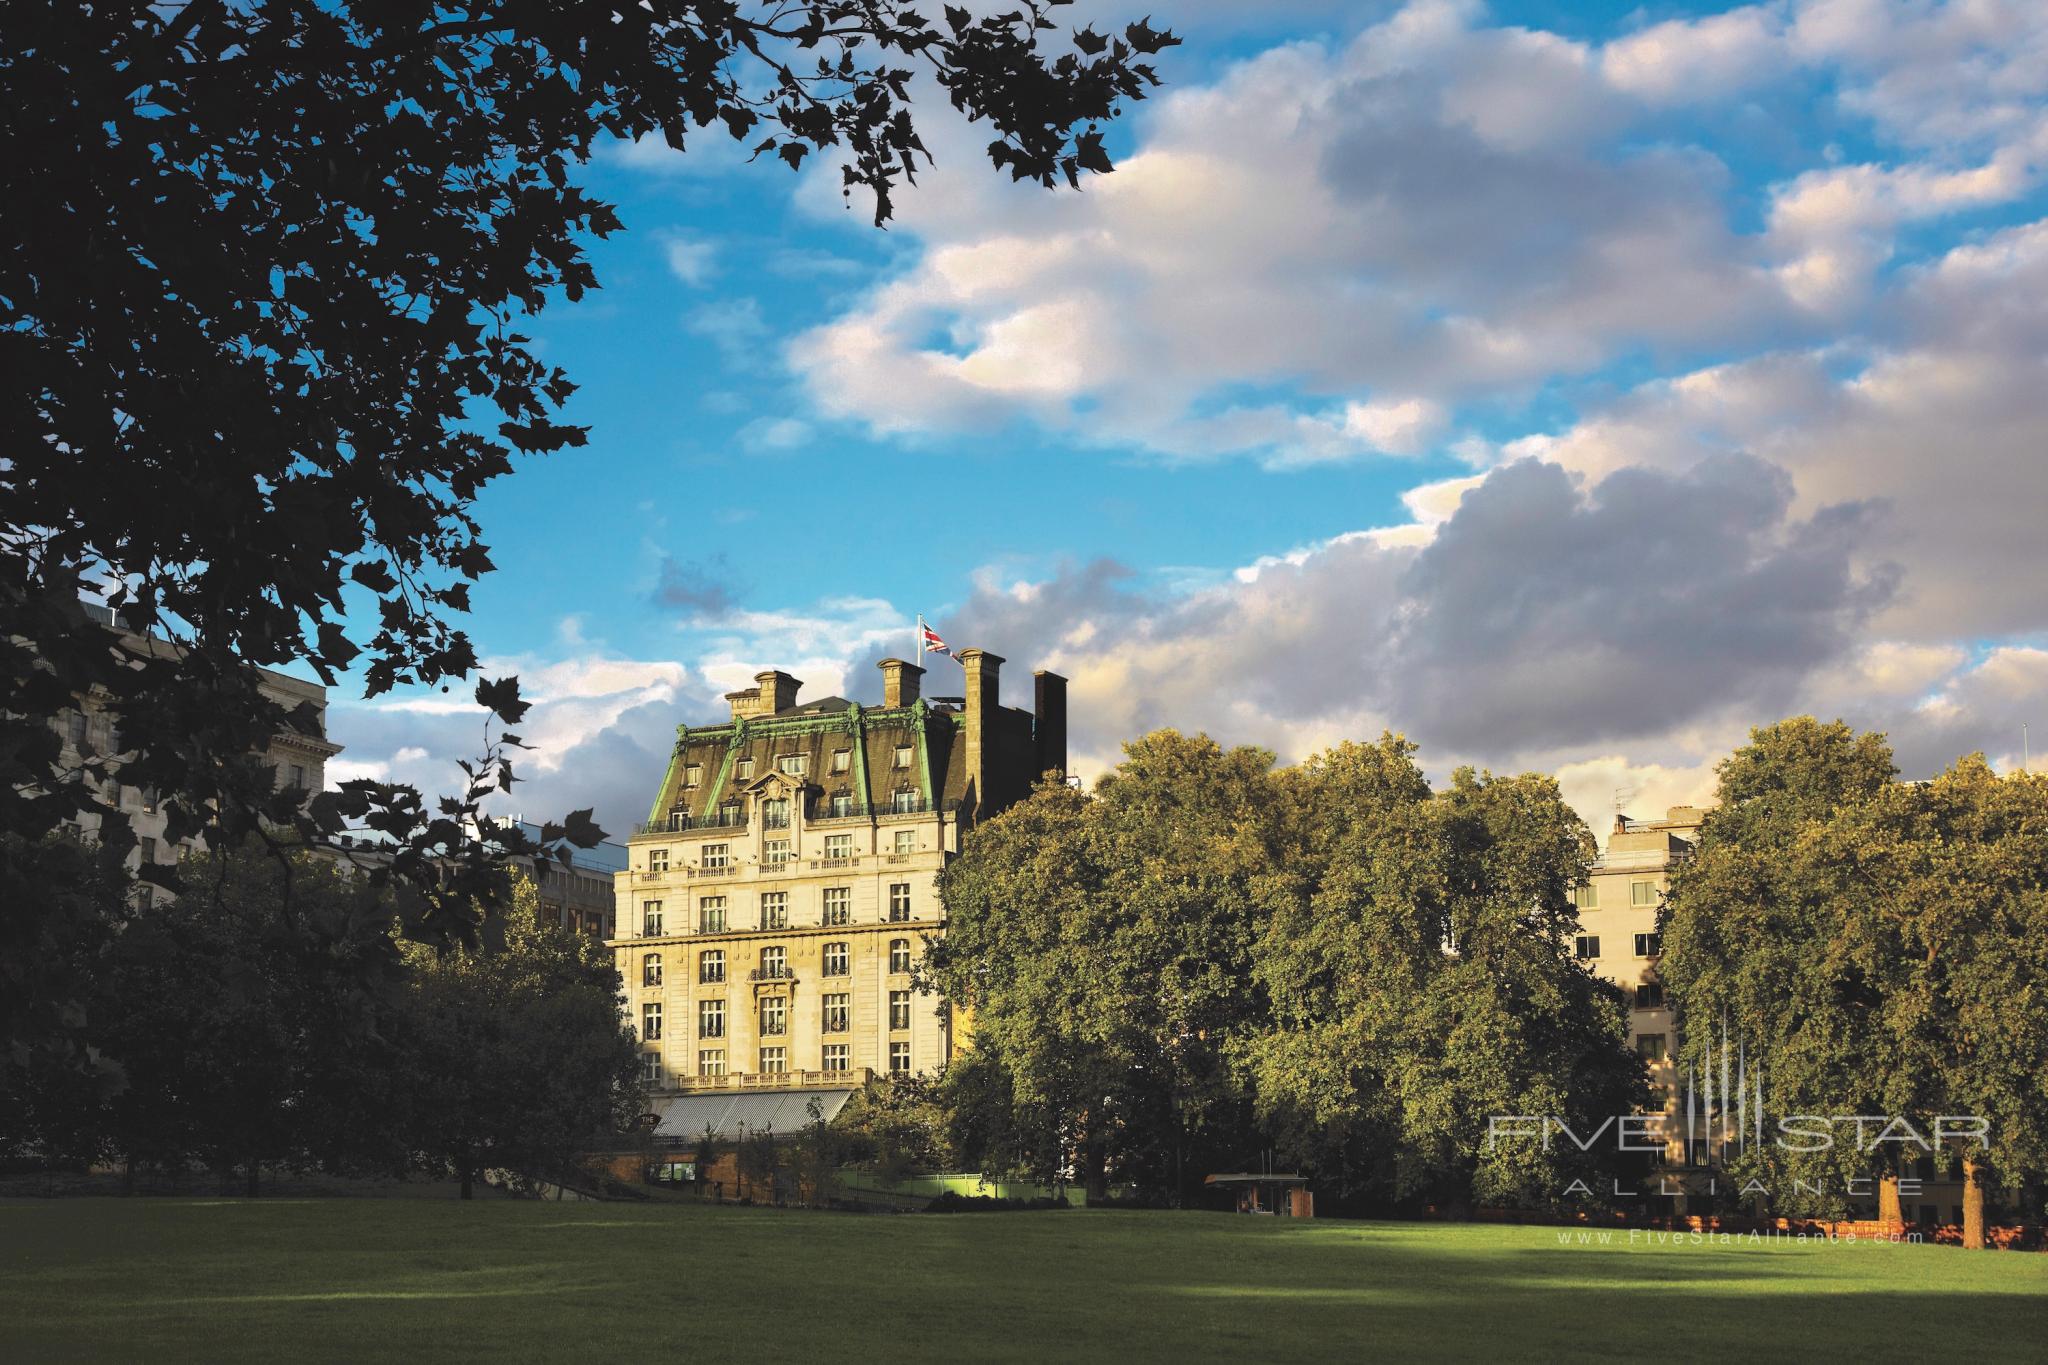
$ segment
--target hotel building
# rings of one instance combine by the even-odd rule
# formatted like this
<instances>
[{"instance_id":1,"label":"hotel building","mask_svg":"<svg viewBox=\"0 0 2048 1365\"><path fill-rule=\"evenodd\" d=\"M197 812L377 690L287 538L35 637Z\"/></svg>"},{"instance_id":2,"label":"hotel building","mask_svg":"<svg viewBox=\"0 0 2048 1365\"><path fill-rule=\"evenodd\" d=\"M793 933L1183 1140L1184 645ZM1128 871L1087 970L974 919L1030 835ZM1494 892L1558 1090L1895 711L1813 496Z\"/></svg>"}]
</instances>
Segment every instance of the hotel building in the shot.
<instances>
[{"instance_id":1,"label":"hotel building","mask_svg":"<svg viewBox=\"0 0 2048 1365\"><path fill-rule=\"evenodd\" d=\"M837 696L799 703L799 681L777 670L760 673L756 688L728 694L731 716L713 725L682 726L647 820L629 840L629 866L615 877L617 955L660 1133L682 1138L746 1123L793 1131L814 1095L830 1115L872 1074L929 1072L944 1064L964 1042L948 1003L917 990L913 970L945 923L935 881L968 829L1024 796L1042 775L1066 771L1065 679L1036 672L1032 711L1000 705L1000 657L968 648L959 652L964 696L921 696L923 668L885 659L882 705L868 708Z\"/></svg>"}]
</instances>

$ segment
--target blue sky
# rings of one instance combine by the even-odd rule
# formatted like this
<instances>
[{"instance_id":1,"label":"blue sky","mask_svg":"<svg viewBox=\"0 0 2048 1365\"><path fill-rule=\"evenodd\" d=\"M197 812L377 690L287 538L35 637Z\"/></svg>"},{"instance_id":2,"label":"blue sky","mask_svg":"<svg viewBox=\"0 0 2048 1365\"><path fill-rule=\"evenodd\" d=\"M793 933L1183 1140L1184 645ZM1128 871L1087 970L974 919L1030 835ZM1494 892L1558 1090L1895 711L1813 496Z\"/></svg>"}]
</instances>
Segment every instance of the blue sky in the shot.
<instances>
[{"instance_id":1,"label":"blue sky","mask_svg":"<svg viewBox=\"0 0 2048 1365\"><path fill-rule=\"evenodd\" d=\"M1074 195L1001 183L945 107L923 111L938 163L886 233L840 199L831 171L746 165L729 145L607 147L587 170L628 230L591 248L603 290L546 312L531 330L582 386L568 415L592 428L588 448L525 463L478 507L499 568L474 596L473 639L540 697L527 809L592 804L616 826L645 806L675 723L716 719L720 694L763 666L789 666L817 690L873 695L873 659L906 647L918 611L956 640L1073 676L1077 759L1096 772L1142 729L1168 723L1296 756L1341 738L1405 730L1438 772L1459 761L1556 771L1587 816L1697 797L1747 725L1810 709L1890 730L1910 770L1980 747L2004 760L2048 681L2039 582L2046 326L2028 303L2048 281L2048 20L2034 4L1794 0L1760 6L1189 3L1160 10L1187 41L1160 62L1168 86L1115 131L1121 170ZM336 704L337 777L367 772L442 786L476 719L438 696Z\"/></svg>"}]
</instances>

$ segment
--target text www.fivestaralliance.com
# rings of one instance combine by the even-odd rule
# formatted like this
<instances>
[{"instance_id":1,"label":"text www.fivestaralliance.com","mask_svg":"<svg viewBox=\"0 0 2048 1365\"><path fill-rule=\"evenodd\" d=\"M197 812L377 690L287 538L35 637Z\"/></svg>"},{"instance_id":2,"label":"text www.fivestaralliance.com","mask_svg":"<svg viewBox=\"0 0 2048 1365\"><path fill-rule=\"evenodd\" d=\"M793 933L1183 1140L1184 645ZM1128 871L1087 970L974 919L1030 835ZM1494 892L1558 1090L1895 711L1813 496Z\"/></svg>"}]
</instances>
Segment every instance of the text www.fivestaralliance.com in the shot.
<instances>
[{"instance_id":1,"label":"text www.fivestaralliance.com","mask_svg":"<svg viewBox=\"0 0 2048 1365\"><path fill-rule=\"evenodd\" d=\"M1579 1229L1556 1232L1556 1241L1559 1246L1603 1246L1657 1248L1740 1248L1771 1249L1805 1245L1866 1246L1918 1244L1926 1240L1922 1232L1910 1230L1886 1234L1811 1232L1779 1230L1725 1231L1676 1231L1656 1229Z\"/></svg>"}]
</instances>

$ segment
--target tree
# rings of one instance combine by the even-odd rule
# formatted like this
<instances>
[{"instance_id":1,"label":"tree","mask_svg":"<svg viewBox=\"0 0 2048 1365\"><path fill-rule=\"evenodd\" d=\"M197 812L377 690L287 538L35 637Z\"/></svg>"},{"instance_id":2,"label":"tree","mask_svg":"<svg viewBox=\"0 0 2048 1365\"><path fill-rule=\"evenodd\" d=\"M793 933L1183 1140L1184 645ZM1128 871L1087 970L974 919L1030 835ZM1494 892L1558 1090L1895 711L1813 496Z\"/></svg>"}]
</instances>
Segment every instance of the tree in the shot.
<instances>
[{"instance_id":1,"label":"tree","mask_svg":"<svg viewBox=\"0 0 2048 1365\"><path fill-rule=\"evenodd\" d=\"M1717 803L1702 825L1695 853L1677 868L1660 919L1664 953L1659 965L1677 1011L1680 1072L1699 1075L1698 1103L1718 1092L1721 1048L1740 1046L1763 1062L1768 1112L1876 1114L1885 1100L1877 1014L1888 955L1870 936L1869 899L1855 868L1858 848L1867 836L1842 818L1881 796L1896 774L1882 736L1858 734L1846 724L1799 717L1752 730L1750 741L1720 765ZM1735 1176L1779 1191L1788 1208L1838 1213L1849 1178L1869 1176L1871 1155L1843 1145L1808 1153L1753 1140L1714 1151ZM1896 1168L1883 1173L1890 1214L1896 1215ZM1825 1193L1801 1195L1795 1179Z\"/></svg>"},{"instance_id":2,"label":"tree","mask_svg":"<svg viewBox=\"0 0 2048 1365\"><path fill-rule=\"evenodd\" d=\"M759 1197L765 1185L768 1200L776 1199L776 1176L781 1164L773 1128L771 1124L758 1126L750 1130L743 1127L735 1146L736 1172L745 1185L745 1198L751 1200Z\"/></svg>"},{"instance_id":3,"label":"tree","mask_svg":"<svg viewBox=\"0 0 2048 1365\"><path fill-rule=\"evenodd\" d=\"M813 1095L806 1107L807 1118L796 1143L796 1181L802 1197L810 1208L828 1207L836 1196L838 1170L844 1159L844 1146L841 1136L832 1123L824 1118L821 1099Z\"/></svg>"},{"instance_id":4,"label":"tree","mask_svg":"<svg viewBox=\"0 0 2048 1365\"><path fill-rule=\"evenodd\" d=\"M130 1160L178 1171L195 1159L224 1173L240 1167L253 1197L264 1166L305 1166L341 1158L345 1145L336 1124L362 1109L349 1090L344 1054L377 1038L385 1002L376 986L393 987L402 971L391 935L391 909L370 887L301 852L279 862L260 849L240 848L185 859L191 890L130 920L100 960L91 1006L93 1045L120 1066L125 1083L106 1106L108 1145ZM287 880L294 885L290 911L281 914Z\"/></svg>"},{"instance_id":5,"label":"tree","mask_svg":"<svg viewBox=\"0 0 2048 1365\"><path fill-rule=\"evenodd\" d=\"M500 1168L528 1178L561 1178L591 1141L629 1129L643 1104L638 1083L638 1044L621 1019L622 986L609 954L600 943L541 918L533 883L520 876L504 919L504 945L497 949L409 944L404 949L412 980L399 1045L409 1140L420 1161L455 1175L467 1200L479 1175Z\"/></svg>"},{"instance_id":6,"label":"tree","mask_svg":"<svg viewBox=\"0 0 2048 1365\"><path fill-rule=\"evenodd\" d=\"M2030 773L2000 778L1979 755L1969 755L1927 784L1896 785L1883 792L1858 826L1859 844L1850 856L1880 889L1868 938L1882 945L1886 965L1880 1021L1887 1112L1915 1116L1926 1134L1940 1115L1968 1115L1984 1120L1984 1135L1948 1139L1943 1156L1958 1160L1964 1175L1964 1246L1985 1246L1986 1184L1999 1175L2013 1188L2048 1168L2048 1024L2037 1005L2048 998L2048 783Z\"/></svg>"},{"instance_id":7,"label":"tree","mask_svg":"<svg viewBox=\"0 0 2048 1365\"><path fill-rule=\"evenodd\" d=\"M700 1195L709 1183L711 1167L726 1153L727 1145L712 1121L707 1120L703 1130L696 1139L695 1162L696 1182Z\"/></svg>"},{"instance_id":8,"label":"tree","mask_svg":"<svg viewBox=\"0 0 2048 1365\"><path fill-rule=\"evenodd\" d=\"M1763 1106L1771 1114L1886 1115L1931 1140L1943 1115L1983 1119L1986 1133L1946 1134L1948 1151L1965 1169L1965 1245L1983 1246L1985 1184L1994 1172L2015 1184L2048 1166L2048 1106L2039 1079L2048 1051L2048 1027L2032 1004L2048 996L2048 958L2041 947L2048 914L2048 869L2040 837L2048 827L2048 785L2031 776L1997 777L1976 755L1927 784L1896 783L1883 737L1800 718L1762 729L1722 767L1722 804L1703 825L1698 853L1678 871L1664 914L1664 972L1680 1012L1684 1058L1695 1061L1718 1021L1765 1059ZM1878 1142L1860 1126L1823 1151L1801 1152L1769 1141L1747 1153L1740 1171L1836 1180L1882 1172L1881 1214L1899 1218L1897 1177L1927 1149L1900 1131ZM1815 1205L1837 1209L1839 1194Z\"/></svg>"},{"instance_id":9,"label":"tree","mask_svg":"<svg viewBox=\"0 0 2048 1365\"><path fill-rule=\"evenodd\" d=\"M1018 1111L1040 1125L1027 1148L1057 1155L1055 1178L1071 1163L1095 1197L1104 1193L1109 1169L1156 1188L1177 1189L1217 1151L1241 1147L1247 1113L1228 1066L1232 1042L1263 1015L1249 962L1261 915L1253 884L1271 869L1274 844L1269 753L1162 730L1126 745L1126 758L1089 797L1060 785L1046 786L979 829L970 846L940 875L949 928L926 959L939 992L974 1009L974 1045L1009 1077Z\"/></svg>"},{"instance_id":10,"label":"tree","mask_svg":"<svg viewBox=\"0 0 2048 1365\"><path fill-rule=\"evenodd\" d=\"M896 0L800 0L756 7L700 0L554 5L492 0L30 3L0 11L0 375L0 687L6 695L7 742L0 745L0 828L34 837L87 810L119 852L131 837L103 789L117 761L128 783L161 792L171 843L205 831L222 844L283 826L312 839L356 822L392 839L397 854L378 874L415 880L418 936L469 942L505 853L531 851L512 829L475 820L482 796L511 784L516 735L492 739L466 793L431 808L408 788L361 780L306 806L249 756L277 732L315 723L264 698L250 666L303 661L330 684L363 653L370 694L404 683L447 686L473 669L476 652L452 621L491 562L473 501L515 458L581 444L585 429L560 420L575 385L520 330L548 301L597 288L583 245L621 225L575 176L599 139L731 137L790 168L834 154L846 188L872 194L878 223L928 155L912 118L912 84L922 72L966 119L990 124L989 160L1016 178L1051 185L1110 170L1101 125L1157 81L1146 59L1176 40L1140 21L1112 40L1083 27L1059 53L1044 47L1057 0L978 20L948 5L941 23ZM61 772L53 719L88 696L115 714L122 751ZM87 625L80 597L94 594L175 649L139 648ZM479 686L478 699L509 726L524 709L508 679ZM560 832L595 840L586 814Z\"/></svg>"},{"instance_id":11,"label":"tree","mask_svg":"<svg viewBox=\"0 0 2048 1365\"><path fill-rule=\"evenodd\" d=\"M105 1105L123 1082L122 1068L96 1045L108 1004L98 988L111 951L133 914L129 880L111 850L56 833L32 842L11 834L0 834L0 903L11 910L0 918L0 1022L6 1038L24 1041L0 1054L0 1154L34 1154L56 1164L85 1166L110 1154L105 1121Z\"/></svg>"},{"instance_id":12,"label":"tree","mask_svg":"<svg viewBox=\"0 0 2048 1365\"><path fill-rule=\"evenodd\" d=\"M1286 775L1291 807L1299 813L1286 883L1273 885L1273 915L1255 955L1257 973L1273 1002L1273 1025L1246 1049L1262 1119L1282 1147L1342 1193L1430 1198L1458 1209L1477 1199L1554 1204L1573 1180L1594 1173L1596 1158L1562 1145L1489 1141L1492 1115L1558 1116L1579 1132L1594 1132L1607 1116L1635 1112L1648 1096L1643 1066L1626 1045L1627 1009L1618 989L1595 978L1566 951L1576 920L1570 897L1593 852L1591 837L1545 776L1498 778L1460 769L1447 792L1433 795L1404 739L1387 734L1375 745L1344 744Z\"/></svg>"},{"instance_id":13,"label":"tree","mask_svg":"<svg viewBox=\"0 0 2048 1365\"><path fill-rule=\"evenodd\" d=\"M893 1073L872 1078L852 1095L831 1121L841 1162L873 1168L891 1182L915 1170L938 1171L956 1169L956 1160L949 1138L948 1082L955 1067L937 1077Z\"/></svg>"}]
</instances>

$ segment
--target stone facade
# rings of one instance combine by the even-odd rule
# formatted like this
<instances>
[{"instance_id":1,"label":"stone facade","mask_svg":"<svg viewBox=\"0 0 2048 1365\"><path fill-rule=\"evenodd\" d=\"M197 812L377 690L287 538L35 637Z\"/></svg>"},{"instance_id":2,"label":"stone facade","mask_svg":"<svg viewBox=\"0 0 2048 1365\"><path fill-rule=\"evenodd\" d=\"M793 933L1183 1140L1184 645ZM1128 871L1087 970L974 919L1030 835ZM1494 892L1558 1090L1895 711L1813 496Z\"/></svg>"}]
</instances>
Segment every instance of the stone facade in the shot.
<instances>
[{"instance_id":1,"label":"stone facade","mask_svg":"<svg viewBox=\"0 0 2048 1365\"><path fill-rule=\"evenodd\" d=\"M1035 675L1034 712L1000 705L1000 657L963 649L964 698L923 698L923 669L899 660L884 660L884 705L872 709L835 697L799 703L800 684L785 672L763 672L754 689L728 694L731 716L712 725L682 727L647 821L629 840L630 867L616 876L616 954L627 989L627 1013L643 1040L645 1075L666 1132L695 1133L684 1099L699 1092L850 1088L874 1072L930 1072L946 1062L963 1041L953 1009L915 986L914 967L945 925L935 881L967 829L1025 795L1041 774L1065 772L1064 680L1048 672Z\"/></svg>"},{"instance_id":2,"label":"stone facade","mask_svg":"<svg viewBox=\"0 0 2048 1365\"><path fill-rule=\"evenodd\" d=\"M1631 1044L1644 1056L1673 1133L1682 1114L1682 1092L1674 1064L1678 1040L1673 1014L1656 967L1661 948L1657 920L1672 872L1691 853L1706 811L1696 806L1672 807L1662 820L1634 820L1618 814L1604 854L1591 867L1588 883L1577 892L1580 927L1574 946L1575 955L1596 974L1618 984L1632 996ZM1680 1163L1684 1157L1683 1141L1673 1140L1667 1158Z\"/></svg>"},{"instance_id":3,"label":"stone facade","mask_svg":"<svg viewBox=\"0 0 2048 1365\"><path fill-rule=\"evenodd\" d=\"M318 735L284 732L272 737L261 755L276 773L280 786L295 787L310 796L325 788L325 764L343 749L325 737L324 717L327 704L326 687L265 668L256 669L262 694L287 709L308 702L322 719ZM153 793L115 781L108 792L117 808L129 818L138 846L128 857L131 868L145 862L174 864L183 850L164 841L164 818ZM82 762L87 751L104 754L117 750L112 718L90 695L55 723L63 741L62 760L68 766ZM109 609L88 603L87 613L107 629L123 631L134 650L169 651L177 647L159 637L138 635L118 623ZM88 838L96 834L100 817L83 813L73 824Z\"/></svg>"}]
</instances>

